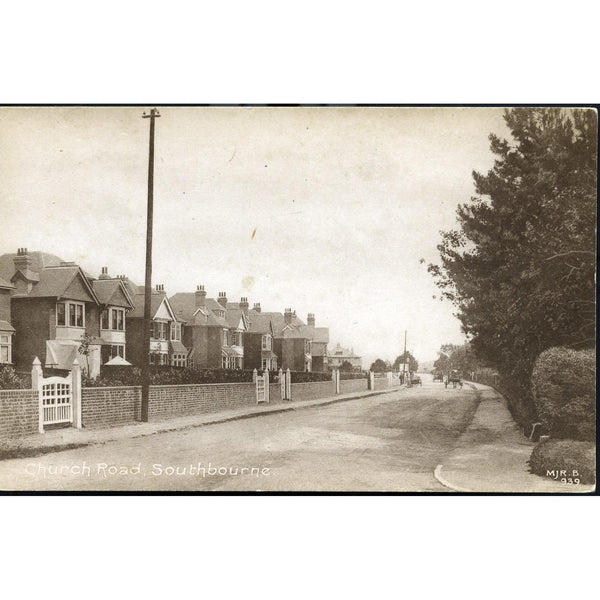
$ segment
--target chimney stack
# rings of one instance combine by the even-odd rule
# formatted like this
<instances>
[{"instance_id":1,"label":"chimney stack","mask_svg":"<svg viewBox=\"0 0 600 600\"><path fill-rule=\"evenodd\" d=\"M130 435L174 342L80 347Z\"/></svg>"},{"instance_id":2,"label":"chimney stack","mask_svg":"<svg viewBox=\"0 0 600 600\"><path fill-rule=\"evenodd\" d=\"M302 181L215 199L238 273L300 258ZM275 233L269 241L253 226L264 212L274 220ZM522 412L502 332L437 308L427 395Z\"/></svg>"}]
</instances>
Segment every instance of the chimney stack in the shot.
<instances>
[{"instance_id":1,"label":"chimney stack","mask_svg":"<svg viewBox=\"0 0 600 600\"><path fill-rule=\"evenodd\" d=\"M196 308L203 307L205 306L206 292L203 285L197 285L197 289L195 293L195 304Z\"/></svg>"},{"instance_id":2,"label":"chimney stack","mask_svg":"<svg viewBox=\"0 0 600 600\"><path fill-rule=\"evenodd\" d=\"M14 266L16 271L26 271L30 269L31 263L31 259L28 253L27 248L18 248L17 254L13 260Z\"/></svg>"},{"instance_id":3,"label":"chimney stack","mask_svg":"<svg viewBox=\"0 0 600 600\"><path fill-rule=\"evenodd\" d=\"M98 278L99 279L103 280L110 279L107 268L105 265L104 267L102 267L101 273Z\"/></svg>"},{"instance_id":4,"label":"chimney stack","mask_svg":"<svg viewBox=\"0 0 600 600\"><path fill-rule=\"evenodd\" d=\"M164 293L164 284L156 284L156 291L160 293Z\"/></svg>"},{"instance_id":5,"label":"chimney stack","mask_svg":"<svg viewBox=\"0 0 600 600\"><path fill-rule=\"evenodd\" d=\"M227 304L227 301L226 292L219 292L218 302L220 303L223 308L226 308Z\"/></svg>"},{"instance_id":6,"label":"chimney stack","mask_svg":"<svg viewBox=\"0 0 600 600\"><path fill-rule=\"evenodd\" d=\"M258 313L262 312L261 311L261 306L259 301L258 303L254 303L253 310Z\"/></svg>"},{"instance_id":7,"label":"chimney stack","mask_svg":"<svg viewBox=\"0 0 600 600\"><path fill-rule=\"evenodd\" d=\"M246 316L248 313L249 305L247 297L241 297L240 302L240 308Z\"/></svg>"},{"instance_id":8,"label":"chimney stack","mask_svg":"<svg viewBox=\"0 0 600 600\"><path fill-rule=\"evenodd\" d=\"M284 321L286 325L291 324L292 322L292 309L290 308L286 308L284 312Z\"/></svg>"},{"instance_id":9,"label":"chimney stack","mask_svg":"<svg viewBox=\"0 0 600 600\"><path fill-rule=\"evenodd\" d=\"M314 313L308 313L307 320L307 325L310 326L315 327L315 317Z\"/></svg>"}]
</instances>

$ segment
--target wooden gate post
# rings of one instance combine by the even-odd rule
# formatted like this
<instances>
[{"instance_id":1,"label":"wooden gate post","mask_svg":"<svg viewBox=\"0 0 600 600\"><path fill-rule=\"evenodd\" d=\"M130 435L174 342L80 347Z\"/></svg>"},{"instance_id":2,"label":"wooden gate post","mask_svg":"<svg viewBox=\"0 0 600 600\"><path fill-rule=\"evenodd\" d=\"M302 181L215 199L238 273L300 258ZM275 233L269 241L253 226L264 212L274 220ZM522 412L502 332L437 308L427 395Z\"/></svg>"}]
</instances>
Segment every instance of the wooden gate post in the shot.
<instances>
[{"instance_id":1,"label":"wooden gate post","mask_svg":"<svg viewBox=\"0 0 600 600\"><path fill-rule=\"evenodd\" d=\"M269 370L267 369L263 372L265 391L265 399L266 403L270 403L270 397Z\"/></svg>"},{"instance_id":2,"label":"wooden gate post","mask_svg":"<svg viewBox=\"0 0 600 600\"><path fill-rule=\"evenodd\" d=\"M39 433L44 433L43 416L42 393L42 381L43 375L40 359L36 356L33 361L31 375L32 389L38 391L38 429Z\"/></svg>"},{"instance_id":3,"label":"wooden gate post","mask_svg":"<svg viewBox=\"0 0 600 600\"><path fill-rule=\"evenodd\" d=\"M280 367L279 372L280 393L280 397L283 402L286 399L285 396L285 378L283 370Z\"/></svg>"},{"instance_id":4,"label":"wooden gate post","mask_svg":"<svg viewBox=\"0 0 600 600\"><path fill-rule=\"evenodd\" d=\"M255 383L257 380L257 370L256 367L253 371L253 377L252 381Z\"/></svg>"},{"instance_id":5,"label":"wooden gate post","mask_svg":"<svg viewBox=\"0 0 600 600\"><path fill-rule=\"evenodd\" d=\"M289 366L286 372L286 398L288 401L292 401L291 382L291 372Z\"/></svg>"},{"instance_id":6,"label":"wooden gate post","mask_svg":"<svg viewBox=\"0 0 600 600\"><path fill-rule=\"evenodd\" d=\"M81 397L82 393L81 372L81 368L78 359L75 357L72 367L72 385L71 396L72 410L73 426L79 429L82 429L82 416Z\"/></svg>"}]
</instances>

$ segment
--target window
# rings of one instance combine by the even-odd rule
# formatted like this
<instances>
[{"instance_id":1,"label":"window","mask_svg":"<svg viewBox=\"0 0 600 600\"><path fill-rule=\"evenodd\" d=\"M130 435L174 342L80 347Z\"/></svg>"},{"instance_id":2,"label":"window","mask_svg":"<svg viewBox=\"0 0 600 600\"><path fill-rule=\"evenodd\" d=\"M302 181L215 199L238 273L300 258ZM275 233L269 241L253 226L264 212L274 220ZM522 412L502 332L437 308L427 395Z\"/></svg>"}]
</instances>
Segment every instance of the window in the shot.
<instances>
[{"instance_id":1,"label":"window","mask_svg":"<svg viewBox=\"0 0 600 600\"><path fill-rule=\"evenodd\" d=\"M305 352L306 354L310 354L311 352L311 341L307 340L305 342Z\"/></svg>"},{"instance_id":2,"label":"window","mask_svg":"<svg viewBox=\"0 0 600 600\"><path fill-rule=\"evenodd\" d=\"M125 346L120 344L113 345L103 345L101 349L101 355L102 363L104 364L116 356L120 356L121 358L125 358Z\"/></svg>"},{"instance_id":3,"label":"window","mask_svg":"<svg viewBox=\"0 0 600 600\"><path fill-rule=\"evenodd\" d=\"M272 340L271 336L267 334L262 336L262 349L267 351L271 350L272 344Z\"/></svg>"},{"instance_id":4,"label":"window","mask_svg":"<svg viewBox=\"0 0 600 600\"><path fill-rule=\"evenodd\" d=\"M223 369L227 369L228 367L228 360L226 356L223 356L222 359L222 367Z\"/></svg>"},{"instance_id":5,"label":"window","mask_svg":"<svg viewBox=\"0 0 600 600\"><path fill-rule=\"evenodd\" d=\"M262 361L262 369L263 371L269 368L270 367L269 362L270 362L269 359L263 358Z\"/></svg>"},{"instance_id":6,"label":"window","mask_svg":"<svg viewBox=\"0 0 600 600\"><path fill-rule=\"evenodd\" d=\"M111 321L110 328L113 330L124 331L124 311L121 309L111 309Z\"/></svg>"},{"instance_id":7,"label":"window","mask_svg":"<svg viewBox=\"0 0 600 600\"><path fill-rule=\"evenodd\" d=\"M57 306L57 326L65 326L66 324L65 309L65 303L58 303Z\"/></svg>"},{"instance_id":8,"label":"window","mask_svg":"<svg viewBox=\"0 0 600 600\"><path fill-rule=\"evenodd\" d=\"M228 330L224 329L223 332L223 345L226 346L228 345Z\"/></svg>"},{"instance_id":9,"label":"window","mask_svg":"<svg viewBox=\"0 0 600 600\"><path fill-rule=\"evenodd\" d=\"M174 341L180 341L181 339L181 323L176 322L172 322L171 325L171 340Z\"/></svg>"},{"instance_id":10,"label":"window","mask_svg":"<svg viewBox=\"0 0 600 600\"><path fill-rule=\"evenodd\" d=\"M186 367L186 355L182 353L177 353L172 355L171 360L171 364L172 366L181 367Z\"/></svg>"},{"instance_id":11,"label":"window","mask_svg":"<svg viewBox=\"0 0 600 600\"><path fill-rule=\"evenodd\" d=\"M167 340L167 323L155 321L154 324L154 333L153 338L161 340Z\"/></svg>"},{"instance_id":12,"label":"window","mask_svg":"<svg viewBox=\"0 0 600 600\"><path fill-rule=\"evenodd\" d=\"M101 329L109 329L109 313L107 309L103 309L101 313Z\"/></svg>"},{"instance_id":13,"label":"window","mask_svg":"<svg viewBox=\"0 0 600 600\"><path fill-rule=\"evenodd\" d=\"M11 335L6 335L2 334L4 335L0 335L0 363L4 363L4 364L12 362L11 351Z\"/></svg>"},{"instance_id":14,"label":"window","mask_svg":"<svg viewBox=\"0 0 600 600\"><path fill-rule=\"evenodd\" d=\"M85 309L84 304L73 302L62 302L57 304L57 317L56 322L58 327L59 326L80 327L81 328L85 327Z\"/></svg>"}]
</instances>

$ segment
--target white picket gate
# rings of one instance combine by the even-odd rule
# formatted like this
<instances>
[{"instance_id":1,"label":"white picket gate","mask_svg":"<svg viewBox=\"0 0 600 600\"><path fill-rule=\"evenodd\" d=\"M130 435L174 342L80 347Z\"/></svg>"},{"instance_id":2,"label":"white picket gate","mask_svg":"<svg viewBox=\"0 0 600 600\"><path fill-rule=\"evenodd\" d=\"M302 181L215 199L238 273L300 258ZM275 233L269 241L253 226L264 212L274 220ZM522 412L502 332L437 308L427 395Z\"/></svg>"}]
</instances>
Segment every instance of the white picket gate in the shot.
<instances>
[{"instance_id":1,"label":"white picket gate","mask_svg":"<svg viewBox=\"0 0 600 600\"><path fill-rule=\"evenodd\" d=\"M46 425L64 423L72 423L73 419L72 406L72 372L66 377L56 377L42 378L41 403L41 407L43 414L43 424Z\"/></svg>"},{"instance_id":2,"label":"white picket gate","mask_svg":"<svg viewBox=\"0 0 600 600\"><path fill-rule=\"evenodd\" d=\"M263 376L258 376L255 368L255 372L254 376L256 384L256 393L257 403L269 403L269 371L267 370L264 371Z\"/></svg>"},{"instance_id":3,"label":"white picket gate","mask_svg":"<svg viewBox=\"0 0 600 600\"><path fill-rule=\"evenodd\" d=\"M33 363L32 374L32 388L39 392L39 432L43 434L45 426L66 423L70 423L78 428L82 428L81 417L81 369L76 358L73 364L72 369L66 377L43 377L43 373L39 359L36 357Z\"/></svg>"}]
</instances>

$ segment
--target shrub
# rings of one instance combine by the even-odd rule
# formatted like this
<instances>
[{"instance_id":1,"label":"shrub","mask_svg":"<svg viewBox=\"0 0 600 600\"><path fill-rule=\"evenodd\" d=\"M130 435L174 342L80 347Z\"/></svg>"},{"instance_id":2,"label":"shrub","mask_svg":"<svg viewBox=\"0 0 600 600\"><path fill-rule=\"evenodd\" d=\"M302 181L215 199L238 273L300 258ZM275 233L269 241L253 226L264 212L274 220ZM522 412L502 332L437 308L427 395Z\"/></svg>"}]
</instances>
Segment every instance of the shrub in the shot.
<instances>
[{"instance_id":1,"label":"shrub","mask_svg":"<svg viewBox=\"0 0 600 600\"><path fill-rule=\"evenodd\" d=\"M8 365L0 365L0 389L22 389L28 387L24 379L20 377L12 366Z\"/></svg>"},{"instance_id":2,"label":"shrub","mask_svg":"<svg viewBox=\"0 0 600 600\"><path fill-rule=\"evenodd\" d=\"M540 354L535 363L532 376L532 388L535 405L541 422L545 431L555 437L591 441L595 440L595 350L576 351L564 348L552 348Z\"/></svg>"},{"instance_id":3,"label":"shrub","mask_svg":"<svg viewBox=\"0 0 600 600\"><path fill-rule=\"evenodd\" d=\"M548 471L566 471L566 477L576 478L573 472L577 472L580 482L586 484L595 484L596 455L595 450L595 444L591 442L568 440L548 440L536 445L529 460L530 471L536 475L548 476Z\"/></svg>"},{"instance_id":4,"label":"shrub","mask_svg":"<svg viewBox=\"0 0 600 600\"><path fill-rule=\"evenodd\" d=\"M332 381L332 374L329 372L303 372L291 371L291 379L292 383L320 382L323 381Z\"/></svg>"},{"instance_id":5,"label":"shrub","mask_svg":"<svg viewBox=\"0 0 600 600\"><path fill-rule=\"evenodd\" d=\"M340 371L340 380L366 379L367 377L367 373L365 372L348 372Z\"/></svg>"}]
</instances>

